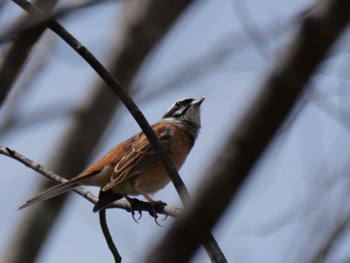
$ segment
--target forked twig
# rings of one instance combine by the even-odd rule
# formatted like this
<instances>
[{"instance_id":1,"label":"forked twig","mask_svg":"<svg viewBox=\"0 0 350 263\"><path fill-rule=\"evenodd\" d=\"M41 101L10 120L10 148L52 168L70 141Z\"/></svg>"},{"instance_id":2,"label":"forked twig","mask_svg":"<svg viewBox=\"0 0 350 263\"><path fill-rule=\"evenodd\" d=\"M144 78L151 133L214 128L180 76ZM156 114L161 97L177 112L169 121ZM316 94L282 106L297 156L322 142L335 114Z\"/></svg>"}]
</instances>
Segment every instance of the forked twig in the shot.
<instances>
[{"instance_id":1,"label":"forked twig","mask_svg":"<svg viewBox=\"0 0 350 263\"><path fill-rule=\"evenodd\" d=\"M18 161L26 166L50 179L60 183L63 183L67 181L66 179L46 169L42 166L17 152L7 147L0 146L0 153ZM104 208L99 214L101 228L108 246L116 262L121 262L121 257L115 245L109 232L106 220L106 212ZM180 209L172 207L166 205L157 207L157 213L162 214L169 216L176 217L180 213ZM74 191L89 201L94 204L98 201L98 198L88 191L80 187L78 187L73 190ZM107 208L121 208L131 213L132 209L129 202L122 200L120 200L115 202ZM134 208L140 211L150 211L151 207L149 203L140 201L134 204Z\"/></svg>"},{"instance_id":2,"label":"forked twig","mask_svg":"<svg viewBox=\"0 0 350 263\"><path fill-rule=\"evenodd\" d=\"M126 91L114 76L94 57L92 53L54 19L49 19L47 23L47 27L54 31L58 35L71 47L92 67L111 89L115 92L137 122L146 136L153 148L159 156L161 162L168 174L183 204L186 205L186 204L190 197L189 193L177 170L169 156L162 146L158 138L149 124L141 111ZM203 244L210 258L220 258L220 262L226 262L226 258L217 243L212 234L208 231L207 236ZM18 5L26 11L36 17L47 19L47 15L36 8L29 2L25 0L12 0Z\"/></svg>"}]
</instances>

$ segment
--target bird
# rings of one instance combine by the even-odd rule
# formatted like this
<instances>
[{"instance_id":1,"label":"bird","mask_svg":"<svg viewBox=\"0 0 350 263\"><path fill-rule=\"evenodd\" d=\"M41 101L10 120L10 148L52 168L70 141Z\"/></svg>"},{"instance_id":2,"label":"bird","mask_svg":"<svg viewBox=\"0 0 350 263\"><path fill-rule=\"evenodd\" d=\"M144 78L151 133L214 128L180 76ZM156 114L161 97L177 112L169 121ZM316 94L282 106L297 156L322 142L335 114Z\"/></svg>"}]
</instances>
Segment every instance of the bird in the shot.
<instances>
[{"instance_id":1,"label":"bird","mask_svg":"<svg viewBox=\"0 0 350 263\"><path fill-rule=\"evenodd\" d=\"M152 208L150 214L156 218L156 206L165 203L153 200L150 195L165 187L170 182L170 178L162 164L160 158L151 145L143 132L141 131L130 138L115 146L111 149L100 159L74 178L50 188L24 203L19 209L25 208L37 203L68 192L79 186L95 186L100 187L99 199L93 208L93 212L97 212L107 207L113 202L123 198L127 198L132 208L134 199L128 196L133 196L142 195L150 204ZM164 149L169 155L178 171L185 161L197 138L201 127L200 114L200 107L205 98L184 98L176 101L172 105L158 122L154 123L151 127L159 139Z\"/></svg>"}]
</instances>

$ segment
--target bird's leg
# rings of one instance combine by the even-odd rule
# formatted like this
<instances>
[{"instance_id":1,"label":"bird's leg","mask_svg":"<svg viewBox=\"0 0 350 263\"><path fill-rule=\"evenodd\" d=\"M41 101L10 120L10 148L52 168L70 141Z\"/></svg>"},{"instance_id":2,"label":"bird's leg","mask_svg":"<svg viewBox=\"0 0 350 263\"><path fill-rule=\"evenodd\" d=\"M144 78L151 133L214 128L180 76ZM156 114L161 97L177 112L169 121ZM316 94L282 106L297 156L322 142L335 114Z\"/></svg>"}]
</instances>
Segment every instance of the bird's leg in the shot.
<instances>
[{"instance_id":1,"label":"bird's leg","mask_svg":"<svg viewBox=\"0 0 350 263\"><path fill-rule=\"evenodd\" d=\"M162 226L158 223L157 219L158 217L157 213L157 209L159 206L163 206L167 204L166 203L162 201L158 200L158 201L153 200L146 192L139 188L136 188L139 193L144 196L144 198L148 201L150 205L150 209L149 212L152 217L154 217L155 221L157 225ZM163 221L167 218L167 214L163 220Z\"/></svg>"},{"instance_id":2,"label":"bird's leg","mask_svg":"<svg viewBox=\"0 0 350 263\"><path fill-rule=\"evenodd\" d=\"M135 203L140 202L140 200L136 198L132 198L126 195L124 195L124 197L130 204L130 208L133 220L137 223L139 223L138 221L141 219L142 215L142 211L140 210L138 210L139 214L139 218L137 219L135 219L135 208L134 210Z\"/></svg>"}]
</instances>

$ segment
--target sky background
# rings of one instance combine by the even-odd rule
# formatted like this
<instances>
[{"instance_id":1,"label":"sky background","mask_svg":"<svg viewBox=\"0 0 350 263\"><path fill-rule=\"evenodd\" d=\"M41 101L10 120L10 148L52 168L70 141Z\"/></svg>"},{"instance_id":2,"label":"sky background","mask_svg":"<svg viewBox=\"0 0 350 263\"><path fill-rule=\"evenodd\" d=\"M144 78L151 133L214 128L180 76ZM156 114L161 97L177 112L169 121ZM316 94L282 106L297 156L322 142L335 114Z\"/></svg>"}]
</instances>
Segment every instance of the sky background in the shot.
<instances>
[{"instance_id":1,"label":"sky background","mask_svg":"<svg viewBox=\"0 0 350 263\"><path fill-rule=\"evenodd\" d=\"M243 189L212 232L230 262L308 262L330 228L350 213L345 201L349 196L348 162L349 152L349 129L347 123L349 91L347 41L346 35L312 80L307 91L251 174ZM180 174L189 190L193 193L232 130L246 111L276 59L283 53L285 46L298 28L298 17L313 1L252 0L246 1L205 1L197 1L180 18L169 33L148 58L134 82L134 99L150 123L156 122L176 99L187 97L206 97L202 107L202 131ZM48 162L68 124L69 114L86 94L86 89L97 78L89 66L49 30L35 49L48 50L51 55L41 74L33 83L15 108L16 126L0 134L0 145L9 147L45 166ZM110 262L112 258L101 233L97 214L92 213L92 204L74 193L60 216L39 258L38 263L71 262ZM36 185L43 177L11 159L1 155L0 162L2 182L0 186L1 211L0 222L0 255L4 253L4 249L24 211L17 211L18 206L37 193ZM107 63L108 41L112 39L120 14L120 2L108 1L95 7L82 10L62 20L62 24L102 62ZM159 228L145 212L138 225L133 221L129 213L116 209L107 213L110 230L125 262L140 262L151 246L156 245L173 221L170 217ZM123 107L115 116L91 162L95 161L113 146L141 130ZM327 262L343 262L349 259L349 237L344 236L336 250L332 252ZM0 33L20 12L19 8L8 2L0 15ZM181 206L173 185L169 185L154 196L173 206ZM209 262L202 247L192 262ZM13 108L7 102L0 113L0 124L7 110ZM49 117L44 121L33 121L33 116ZM254 41L247 33L247 29L254 33ZM242 26L241 16L248 18ZM30 60L36 60L37 51ZM88 189L97 194L97 188ZM166 87L166 92L156 92Z\"/></svg>"}]
</instances>

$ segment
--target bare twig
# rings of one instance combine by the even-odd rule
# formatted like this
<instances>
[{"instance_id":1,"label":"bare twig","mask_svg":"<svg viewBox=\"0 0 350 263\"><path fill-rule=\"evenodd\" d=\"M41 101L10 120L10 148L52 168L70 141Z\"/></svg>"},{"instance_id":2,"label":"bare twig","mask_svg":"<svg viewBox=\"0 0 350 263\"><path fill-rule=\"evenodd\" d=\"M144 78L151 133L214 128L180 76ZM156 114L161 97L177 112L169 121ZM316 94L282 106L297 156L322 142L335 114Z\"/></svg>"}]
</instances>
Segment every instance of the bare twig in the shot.
<instances>
[{"instance_id":1,"label":"bare twig","mask_svg":"<svg viewBox=\"0 0 350 263\"><path fill-rule=\"evenodd\" d=\"M42 166L19 153L6 147L0 146L0 154L7 156L18 161L33 170L50 179L60 183L63 183L67 181L66 179L56 174L51 171L46 169ZM173 207L166 205L165 207L161 206L157 207L157 213L167 215L172 217L176 217L180 214L181 209ZM98 201L98 198L90 192L86 190L81 187L76 187L73 191L77 193L83 197L87 200L94 204ZM131 211L131 207L128 201L120 200L113 203L109 208L118 208L123 209L129 212ZM150 211L150 207L149 203L144 202L140 201L135 203L134 209L141 211Z\"/></svg>"},{"instance_id":2,"label":"bare twig","mask_svg":"<svg viewBox=\"0 0 350 263\"><path fill-rule=\"evenodd\" d=\"M89 65L93 68L112 90L116 93L140 126L152 146L157 153L175 188L178 193L183 204L186 205L190 197L189 193L184 183L178 173L177 170L169 156L163 148L158 138L153 131L143 114L129 95L123 88L116 78L106 70L100 62L92 55L88 49L84 46L68 32L55 20L49 20L47 26L57 34L81 56L82 56ZM215 259L219 258L223 261L226 261L225 257L213 236L209 231L205 233L206 238L204 242L207 242L204 246L211 259ZM25 0L12 0L17 4L30 13L39 17L47 17L40 10L34 7L28 2Z\"/></svg>"},{"instance_id":3,"label":"bare twig","mask_svg":"<svg viewBox=\"0 0 350 263\"><path fill-rule=\"evenodd\" d=\"M237 129L233 132L221 154L217 158L200 185L196 196L190 206L174 224L161 241L148 255L146 262L188 262L204 237L204 233L214 226L232 199L238 192L254 165L262 154L292 109L312 74L317 68L319 63L324 59L332 45L348 24L350 19L350 3L342 0L317 1L317 6L305 20L299 32L284 53L284 55L276 64L273 71L262 86L260 94L252 102L250 110L242 119Z\"/></svg>"},{"instance_id":4,"label":"bare twig","mask_svg":"<svg viewBox=\"0 0 350 263\"><path fill-rule=\"evenodd\" d=\"M28 167L50 179L54 180L58 182L63 183L67 181L67 180L46 169L39 164L29 159L15 151L10 149L7 147L0 147L0 154L2 154L17 160ZM109 231L106 220L106 210L102 209L99 214L101 228L105 238L108 246L116 262L121 262L121 257L114 243ZM157 213L164 214L175 217L179 214L180 210L181 209L170 207L166 205L164 206L157 206ZM94 195L80 187L77 187L74 191L82 196L89 201L95 204L99 200ZM108 208L122 208L131 213L131 207L129 202L124 201L120 200L120 201L115 202ZM141 211L151 211L151 207L149 203L139 201L134 204L134 209Z\"/></svg>"},{"instance_id":5,"label":"bare twig","mask_svg":"<svg viewBox=\"0 0 350 263\"><path fill-rule=\"evenodd\" d=\"M99 213L100 225L105 238L109 248L114 258L115 262L115 263L119 263L123 260L122 259L114 243L111 235L109 231L106 219L106 209L102 209Z\"/></svg>"},{"instance_id":6,"label":"bare twig","mask_svg":"<svg viewBox=\"0 0 350 263\"><path fill-rule=\"evenodd\" d=\"M57 34L82 57L93 68L106 83L118 96L135 119L145 134L150 143L160 157L162 163L169 175L183 203L185 204L189 197L189 193L178 173L170 158L159 142L159 140L141 111L116 78L111 74L105 68L93 55L88 49L66 30L55 20L49 20L47 26ZM30 14L47 19L47 16L38 9L33 6L26 0L12 0Z\"/></svg>"},{"instance_id":7,"label":"bare twig","mask_svg":"<svg viewBox=\"0 0 350 263\"><path fill-rule=\"evenodd\" d=\"M183 204L186 205L190 197L189 193L184 183L180 177L175 166L169 156L161 145L159 140L153 131L151 127L140 110L132 99L114 76L107 71L99 61L95 58L91 52L76 39L55 20L49 20L47 26L57 34L82 57L83 57L88 64L94 69L110 88L115 92L137 122L146 136L152 146L158 155L174 186L180 197ZM226 261L225 257L211 233L207 231L204 234L206 237L204 241L204 246L209 256L212 260L220 258L221 262ZM38 9L34 7L28 2L25 0L12 0L32 15L46 19L47 16Z\"/></svg>"}]
</instances>

